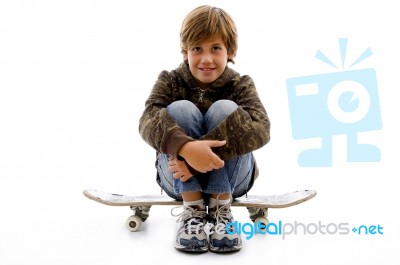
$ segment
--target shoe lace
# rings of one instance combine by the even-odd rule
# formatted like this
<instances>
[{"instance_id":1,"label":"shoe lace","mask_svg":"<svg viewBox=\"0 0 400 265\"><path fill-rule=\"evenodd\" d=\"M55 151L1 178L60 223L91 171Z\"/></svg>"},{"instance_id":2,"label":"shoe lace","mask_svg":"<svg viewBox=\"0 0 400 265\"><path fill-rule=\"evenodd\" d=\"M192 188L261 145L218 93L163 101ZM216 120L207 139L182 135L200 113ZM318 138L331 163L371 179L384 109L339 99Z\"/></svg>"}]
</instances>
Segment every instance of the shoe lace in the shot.
<instances>
[{"instance_id":1,"label":"shoe lace","mask_svg":"<svg viewBox=\"0 0 400 265\"><path fill-rule=\"evenodd\" d=\"M179 218L175 221L178 222L184 222L184 225L186 233L191 234L196 234L200 233L203 229L204 223L203 224L203 219L206 215L206 211L193 208L189 206L178 206L171 209L171 215ZM178 214L174 213L174 210L179 208L183 208L183 211L179 213Z\"/></svg>"},{"instance_id":2,"label":"shoe lace","mask_svg":"<svg viewBox=\"0 0 400 265\"><path fill-rule=\"evenodd\" d=\"M230 204L225 205L219 206L217 204L216 209L213 215L216 221L216 224L222 223L227 224L233 220L233 217L230 208Z\"/></svg>"}]
</instances>

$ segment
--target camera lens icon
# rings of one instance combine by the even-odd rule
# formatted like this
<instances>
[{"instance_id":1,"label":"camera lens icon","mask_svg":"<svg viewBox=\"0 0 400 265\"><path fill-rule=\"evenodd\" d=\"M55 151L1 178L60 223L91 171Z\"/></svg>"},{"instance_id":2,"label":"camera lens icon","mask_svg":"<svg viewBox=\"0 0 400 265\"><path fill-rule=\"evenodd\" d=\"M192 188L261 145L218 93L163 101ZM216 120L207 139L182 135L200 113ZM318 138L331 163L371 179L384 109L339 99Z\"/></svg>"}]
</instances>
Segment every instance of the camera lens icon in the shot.
<instances>
[{"instance_id":1,"label":"camera lens icon","mask_svg":"<svg viewBox=\"0 0 400 265\"><path fill-rule=\"evenodd\" d=\"M367 115L370 108L370 97L368 92L364 86L357 82L350 80L346 80L338 83L333 86L328 95L327 104L329 111L334 118L340 122L348 124L355 123L359 122Z\"/></svg>"}]
</instances>

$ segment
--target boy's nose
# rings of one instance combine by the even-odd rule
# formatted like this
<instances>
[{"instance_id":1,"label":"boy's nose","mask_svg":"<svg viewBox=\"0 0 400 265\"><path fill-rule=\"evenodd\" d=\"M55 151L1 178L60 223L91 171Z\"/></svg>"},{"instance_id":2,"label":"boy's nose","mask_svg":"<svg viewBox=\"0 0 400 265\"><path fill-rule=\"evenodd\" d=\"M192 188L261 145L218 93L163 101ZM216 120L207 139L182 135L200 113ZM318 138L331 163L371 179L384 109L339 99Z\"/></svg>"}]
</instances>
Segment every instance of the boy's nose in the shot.
<instances>
[{"instance_id":1,"label":"boy's nose","mask_svg":"<svg viewBox=\"0 0 400 265\"><path fill-rule=\"evenodd\" d=\"M204 53L202 57L202 58L201 62L204 63L211 63L212 61L212 55L208 53Z\"/></svg>"}]
</instances>

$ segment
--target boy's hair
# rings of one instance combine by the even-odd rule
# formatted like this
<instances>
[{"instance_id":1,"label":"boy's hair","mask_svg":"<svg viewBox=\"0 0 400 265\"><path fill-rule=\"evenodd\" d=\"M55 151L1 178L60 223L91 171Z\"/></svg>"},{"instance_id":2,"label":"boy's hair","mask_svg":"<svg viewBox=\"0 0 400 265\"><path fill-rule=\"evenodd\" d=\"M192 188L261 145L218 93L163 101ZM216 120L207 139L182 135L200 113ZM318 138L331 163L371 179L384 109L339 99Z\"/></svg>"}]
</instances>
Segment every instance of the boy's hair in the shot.
<instances>
[{"instance_id":1,"label":"boy's hair","mask_svg":"<svg viewBox=\"0 0 400 265\"><path fill-rule=\"evenodd\" d=\"M182 24L180 35L181 51L185 55L190 48L207 39L212 38L220 35L228 51L235 57L238 46L237 41L238 37L235 23L228 13L221 9L213 6L203 5L192 10L185 18ZM234 63L234 61L229 59L228 61Z\"/></svg>"}]
</instances>

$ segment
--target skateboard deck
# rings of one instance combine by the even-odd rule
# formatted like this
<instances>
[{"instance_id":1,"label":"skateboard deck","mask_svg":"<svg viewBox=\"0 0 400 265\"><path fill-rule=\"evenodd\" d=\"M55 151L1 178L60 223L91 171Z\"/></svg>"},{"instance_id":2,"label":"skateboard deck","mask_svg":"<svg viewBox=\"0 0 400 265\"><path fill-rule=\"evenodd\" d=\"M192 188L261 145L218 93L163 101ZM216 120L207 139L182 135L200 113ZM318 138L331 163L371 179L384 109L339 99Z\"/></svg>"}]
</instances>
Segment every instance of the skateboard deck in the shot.
<instances>
[{"instance_id":1,"label":"skateboard deck","mask_svg":"<svg viewBox=\"0 0 400 265\"><path fill-rule=\"evenodd\" d=\"M87 198L106 205L113 206L141 206L164 205L182 205L182 201L178 201L165 195L153 195L131 196L105 192L97 190L84 190L83 193ZM231 206L259 207L270 208L283 208L293 206L301 203L313 198L316 194L316 192L312 190L302 190L280 195L268 195L264 196L258 195L249 195L234 199Z\"/></svg>"},{"instance_id":2,"label":"skateboard deck","mask_svg":"<svg viewBox=\"0 0 400 265\"><path fill-rule=\"evenodd\" d=\"M182 201L178 201L165 195L154 195L132 196L112 193L96 190L84 190L83 193L87 198L106 205L113 206L129 206L133 212L133 215L129 217L126 223L128 229L133 232L138 230L142 222L148 219L150 207L154 205L166 205L177 206L182 205ZM264 196L258 195L249 195L234 199L231 204L234 208L236 206L247 207L250 215L250 219L254 222L268 223L267 214L268 216L268 208L284 208L294 206L309 200L316 196L316 191L312 190L301 190L280 195L268 195Z\"/></svg>"}]
</instances>

